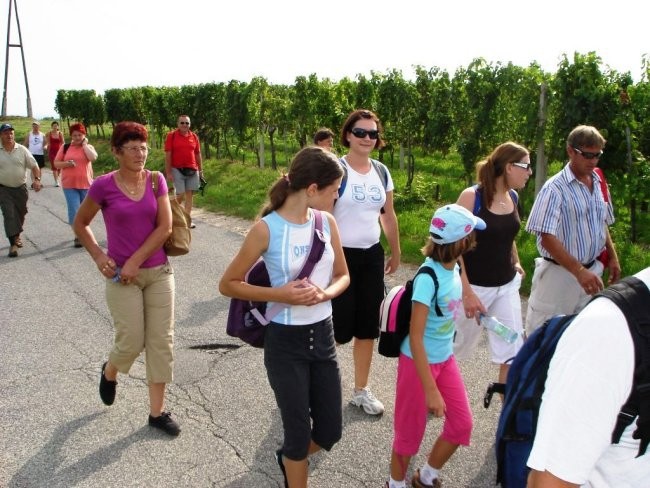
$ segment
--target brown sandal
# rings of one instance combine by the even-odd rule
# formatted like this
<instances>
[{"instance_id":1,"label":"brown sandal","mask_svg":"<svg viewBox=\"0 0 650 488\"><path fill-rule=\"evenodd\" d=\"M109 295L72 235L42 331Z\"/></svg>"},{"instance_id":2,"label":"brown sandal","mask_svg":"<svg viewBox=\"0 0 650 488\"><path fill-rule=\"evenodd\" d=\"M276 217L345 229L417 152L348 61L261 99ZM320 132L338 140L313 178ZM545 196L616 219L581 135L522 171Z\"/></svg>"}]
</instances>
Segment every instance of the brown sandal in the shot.
<instances>
[{"instance_id":1,"label":"brown sandal","mask_svg":"<svg viewBox=\"0 0 650 488\"><path fill-rule=\"evenodd\" d=\"M14 244L19 248L21 248L23 247L23 243L20 237L21 236L17 236L14 240Z\"/></svg>"}]
</instances>

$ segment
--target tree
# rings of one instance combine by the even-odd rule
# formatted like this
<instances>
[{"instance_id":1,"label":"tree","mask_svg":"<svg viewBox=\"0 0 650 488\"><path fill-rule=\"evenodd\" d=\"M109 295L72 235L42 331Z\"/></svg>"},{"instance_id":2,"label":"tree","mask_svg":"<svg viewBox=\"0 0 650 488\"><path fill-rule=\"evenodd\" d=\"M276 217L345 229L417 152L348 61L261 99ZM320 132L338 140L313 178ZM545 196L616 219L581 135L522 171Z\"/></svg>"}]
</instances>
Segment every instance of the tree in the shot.
<instances>
[{"instance_id":1,"label":"tree","mask_svg":"<svg viewBox=\"0 0 650 488\"><path fill-rule=\"evenodd\" d=\"M490 151L496 124L494 111L500 92L498 81L499 65L494 67L481 58L473 60L467 68L461 68L456 71L452 84L452 89L454 104L454 124L459 132L458 150L460 154L467 179L470 183L476 162Z\"/></svg>"},{"instance_id":2,"label":"tree","mask_svg":"<svg viewBox=\"0 0 650 488\"><path fill-rule=\"evenodd\" d=\"M448 73L437 68L426 69L420 66L415 67L416 75L415 88L418 94L417 109L418 124L422 127L422 134L418 143L428 150L437 150L446 155L454 145L456 138L456 133L453 123L453 107L451 81Z\"/></svg>"}]
</instances>

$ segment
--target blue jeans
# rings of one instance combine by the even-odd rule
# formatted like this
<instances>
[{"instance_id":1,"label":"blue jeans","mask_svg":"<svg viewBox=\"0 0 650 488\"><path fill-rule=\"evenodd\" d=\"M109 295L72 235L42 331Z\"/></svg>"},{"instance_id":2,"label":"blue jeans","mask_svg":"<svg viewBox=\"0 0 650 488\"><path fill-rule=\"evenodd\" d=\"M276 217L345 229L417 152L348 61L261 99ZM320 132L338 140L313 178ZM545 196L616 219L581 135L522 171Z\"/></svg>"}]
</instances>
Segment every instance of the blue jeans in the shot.
<instances>
[{"instance_id":1,"label":"blue jeans","mask_svg":"<svg viewBox=\"0 0 650 488\"><path fill-rule=\"evenodd\" d=\"M88 189L84 189L64 188L63 190L65 198L67 203L68 215L68 220L70 225L72 225L77 212L83 200L88 192Z\"/></svg>"}]
</instances>

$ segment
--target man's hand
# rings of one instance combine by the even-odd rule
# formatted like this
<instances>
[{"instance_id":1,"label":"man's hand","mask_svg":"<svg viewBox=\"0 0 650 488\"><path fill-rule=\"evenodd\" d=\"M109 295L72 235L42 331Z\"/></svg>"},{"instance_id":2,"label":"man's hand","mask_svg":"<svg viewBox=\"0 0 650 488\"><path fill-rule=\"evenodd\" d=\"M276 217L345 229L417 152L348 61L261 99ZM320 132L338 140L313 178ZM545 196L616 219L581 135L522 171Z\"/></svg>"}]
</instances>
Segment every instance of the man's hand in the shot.
<instances>
[{"instance_id":1,"label":"man's hand","mask_svg":"<svg viewBox=\"0 0 650 488\"><path fill-rule=\"evenodd\" d=\"M601 291L605 287L600 277L596 274L592 272L581 266L575 276L578 281L585 292L589 295L593 295Z\"/></svg>"}]
</instances>

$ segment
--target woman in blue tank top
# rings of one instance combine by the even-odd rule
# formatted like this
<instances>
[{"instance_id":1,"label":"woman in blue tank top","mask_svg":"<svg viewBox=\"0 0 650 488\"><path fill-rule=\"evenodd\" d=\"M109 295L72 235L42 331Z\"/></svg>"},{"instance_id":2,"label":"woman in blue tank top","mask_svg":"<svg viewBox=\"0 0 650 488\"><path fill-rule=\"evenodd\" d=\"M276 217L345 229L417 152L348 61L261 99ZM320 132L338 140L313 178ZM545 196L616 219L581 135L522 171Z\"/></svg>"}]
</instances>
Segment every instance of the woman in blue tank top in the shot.
<instances>
[{"instance_id":1,"label":"woman in blue tank top","mask_svg":"<svg viewBox=\"0 0 650 488\"><path fill-rule=\"evenodd\" d=\"M329 450L342 436L342 407L341 384L331 317L331 299L340 294L349 284L349 276L336 222L331 214L322 211L325 249L309 278L294 280L302 268L308 255L314 228L314 208L330 208L337 195L343 172L335 156L319 147L311 146L300 150L291 163L288 174L279 178L269 191L269 201L262 210L262 218L251 227L239 251L226 270L219 283L219 290L223 295L243 299L288 304L267 326L264 343L264 361L269 382L274 392L282 419L284 435L283 445L274 455L283 474L285 487L307 487L308 455L322 449ZM272 287L253 286L245 282L245 274L260 257L264 257Z\"/></svg>"}]
</instances>

